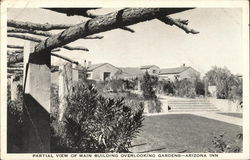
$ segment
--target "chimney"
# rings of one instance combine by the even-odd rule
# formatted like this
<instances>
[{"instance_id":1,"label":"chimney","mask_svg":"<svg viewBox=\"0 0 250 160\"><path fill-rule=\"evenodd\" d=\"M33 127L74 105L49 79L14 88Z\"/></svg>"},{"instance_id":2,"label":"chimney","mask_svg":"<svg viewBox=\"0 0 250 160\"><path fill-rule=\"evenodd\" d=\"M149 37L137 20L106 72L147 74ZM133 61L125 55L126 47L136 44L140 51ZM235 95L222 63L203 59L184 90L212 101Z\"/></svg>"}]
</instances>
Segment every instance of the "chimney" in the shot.
<instances>
[{"instance_id":1,"label":"chimney","mask_svg":"<svg viewBox=\"0 0 250 160\"><path fill-rule=\"evenodd\" d=\"M90 67L92 63L90 62L92 61L88 61L88 63L87 67Z\"/></svg>"},{"instance_id":2,"label":"chimney","mask_svg":"<svg viewBox=\"0 0 250 160\"><path fill-rule=\"evenodd\" d=\"M87 68L87 61L85 59L84 62L83 67L86 68Z\"/></svg>"}]
</instances>

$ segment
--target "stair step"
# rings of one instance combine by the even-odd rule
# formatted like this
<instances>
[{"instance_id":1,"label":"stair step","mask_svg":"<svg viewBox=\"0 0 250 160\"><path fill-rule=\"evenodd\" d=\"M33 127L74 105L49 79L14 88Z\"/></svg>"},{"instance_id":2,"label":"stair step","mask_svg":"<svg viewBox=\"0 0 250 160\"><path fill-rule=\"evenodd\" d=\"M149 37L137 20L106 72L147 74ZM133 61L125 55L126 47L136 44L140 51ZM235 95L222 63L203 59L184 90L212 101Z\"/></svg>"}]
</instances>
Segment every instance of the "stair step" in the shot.
<instances>
[{"instance_id":1,"label":"stair step","mask_svg":"<svg viewBox=\"0 0 250 160\"><path fill-rule=\"evenodd\" d=\"M217 109L172 109L168 112L184 112L197 111L220 111Z\"/></svg>"}]
</instances>

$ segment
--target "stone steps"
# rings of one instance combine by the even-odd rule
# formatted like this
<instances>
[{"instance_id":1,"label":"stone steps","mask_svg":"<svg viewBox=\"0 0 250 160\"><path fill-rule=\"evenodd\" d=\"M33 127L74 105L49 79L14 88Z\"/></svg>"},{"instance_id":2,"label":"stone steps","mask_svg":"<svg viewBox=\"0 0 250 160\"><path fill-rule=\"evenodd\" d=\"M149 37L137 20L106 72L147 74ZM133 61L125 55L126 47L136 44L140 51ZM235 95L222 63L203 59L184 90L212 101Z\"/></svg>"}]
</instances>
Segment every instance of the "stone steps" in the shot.
<instances>
[{"instance_id":1,"label":"stone steps","mask_svg":"<svg viewBox=\"0 0 250 160\"><path fill-rule=\"evenodd\" d=\"M169 112L184 112L201 111L219 111L218 108L217 108L207 100L205 99L192 99L188 100L187 99L183 100L167 100L162 102L166 105L167 104L171 109L170 108Z\"/></svg>"}]
</instances>

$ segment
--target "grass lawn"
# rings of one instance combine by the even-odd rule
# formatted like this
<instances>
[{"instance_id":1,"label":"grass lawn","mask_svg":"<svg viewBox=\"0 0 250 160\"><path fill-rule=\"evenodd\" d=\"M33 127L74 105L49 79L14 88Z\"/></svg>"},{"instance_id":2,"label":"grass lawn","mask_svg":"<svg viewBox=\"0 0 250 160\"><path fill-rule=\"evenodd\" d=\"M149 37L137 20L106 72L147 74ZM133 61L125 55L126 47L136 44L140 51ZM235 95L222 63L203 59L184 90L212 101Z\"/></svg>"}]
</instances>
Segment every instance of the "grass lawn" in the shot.
<instances>
[{"instance_id":1,"label":"grass lawn","mask_svg":"<svg viewBox=\"0 0 250 160\"><path fill-rule=\"evenodd\" d=\"M130 151L135 152L161 152L159 153L168 152L172 152L174 153L186 150L186 152L207 152L208 148L212 148L212 137L211 133L215 133L217 134L225 132L225 139L229 141L233 141L238 133L242 133L242 127L235 125L226 123L197 116L193 115L185 114L177 114L175 115L167 115L151 116L145 117L144 125L139 136L133 140L134 147L131 147Z\"/></svg>"},{"instance_id":2,"label":"grass lawn","mask_svg":"<svg viewBox=\"0 0 250 160\"><path fill-rule=\"evenodd\" d=\"M234 117L241 118L242 118L242 113L218 113L220 114Z\"/></svg>"}]
</instances>

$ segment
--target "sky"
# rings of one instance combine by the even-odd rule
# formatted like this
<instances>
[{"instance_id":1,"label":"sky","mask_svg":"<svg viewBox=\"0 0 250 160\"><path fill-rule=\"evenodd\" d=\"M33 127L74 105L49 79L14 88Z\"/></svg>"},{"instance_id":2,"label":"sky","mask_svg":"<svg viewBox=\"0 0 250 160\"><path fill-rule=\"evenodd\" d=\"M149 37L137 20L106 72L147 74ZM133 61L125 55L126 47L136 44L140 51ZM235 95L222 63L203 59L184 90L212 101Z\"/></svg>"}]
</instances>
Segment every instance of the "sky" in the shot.
<instances>
[{"instance_id":1,"label":"sky","mask_svg":"<svg viewBox=\"0 0 250 160\"><path fill-rule=\"evenodd\" d=\"M83 46L88 48L90 52L80 51L69 51L62 48L58 54L71 58L81 63L85 60L93 62L91 64L106 62L118 67L139 67L143 65L149 65L153 64L163 68L179 67L183 64L194 68L203 74L210 70L212 66L227 67L233 74L243 74L242 64L243 60L242 41L242 10L239 8L197 8L172 15L170 17L185 19L189 20L189 27L201 32L198 34L187 34L181 29L174 26L167 25L157 20L153 20L136 24L129 27L135 30L135 34L119 29L96 34L104 37L103 39L93 40L80 39L69 44L72 46ZM7 17L14 20L38 23L65 24L76 24L84 22L88 19L80 16L71 16L69 17L64 14L58 13L48 10L36 8L29 8L21 9L13 8L8 10ZM103 8L91 12L98 14L105 14L119 9L117 8ZM12 38L8 38L8 44L24 44L23 40ZM52 58L52 64L61 64L66 61L56 58ZM57 33L61 31L55 31L52 33Z\"/></svg>"}]
</instances>

